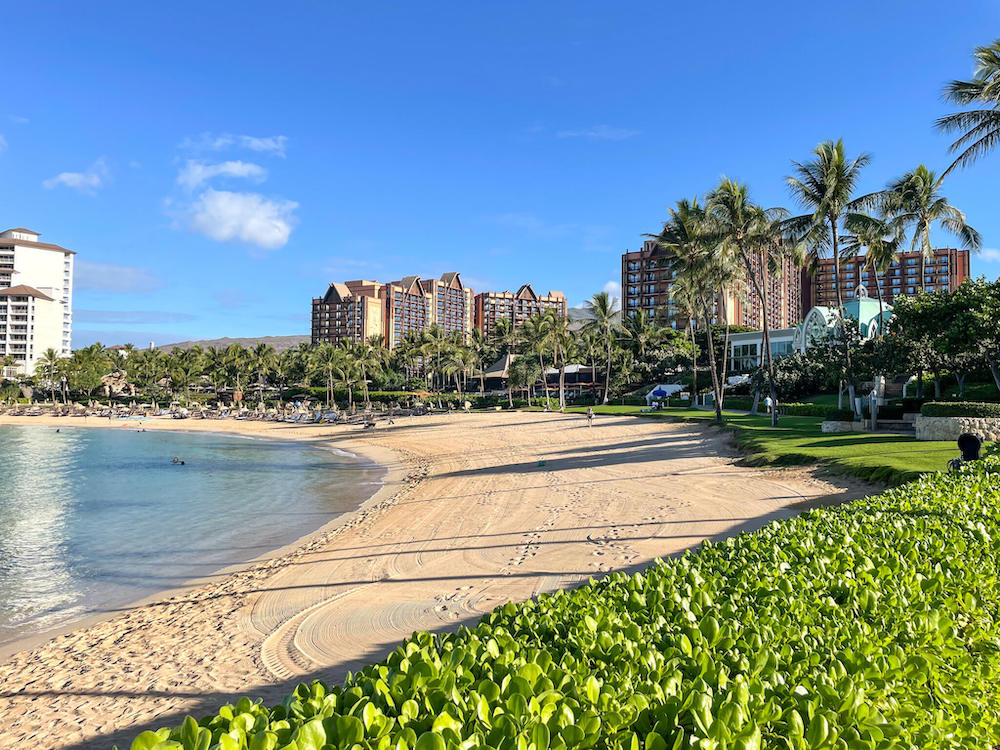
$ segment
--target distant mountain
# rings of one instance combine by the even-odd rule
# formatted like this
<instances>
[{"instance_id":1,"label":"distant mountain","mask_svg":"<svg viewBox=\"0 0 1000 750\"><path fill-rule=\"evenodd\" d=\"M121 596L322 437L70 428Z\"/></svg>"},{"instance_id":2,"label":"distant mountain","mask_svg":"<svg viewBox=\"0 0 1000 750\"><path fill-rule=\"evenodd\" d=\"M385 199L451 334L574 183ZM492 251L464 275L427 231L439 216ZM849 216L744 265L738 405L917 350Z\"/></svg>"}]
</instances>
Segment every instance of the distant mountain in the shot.
<instances>
[{"instance_id":1,"label":"distant mountain","mask_svg":"<svg viewBox=\"0 0 1000 750\"><path fill-rule=\"evenodd\" d=\"M311 340L309 336L265 336L256 338L222 338L180 342L158 346L157 348L168 352L176 348L189 349L197 345L203 348L213 347L225 348L234 343L238 344L245 348L251 348L260 343L270 344L276 352L280 352L297 347L301 343L307 343Z\"/></svg>"}]
</instances>

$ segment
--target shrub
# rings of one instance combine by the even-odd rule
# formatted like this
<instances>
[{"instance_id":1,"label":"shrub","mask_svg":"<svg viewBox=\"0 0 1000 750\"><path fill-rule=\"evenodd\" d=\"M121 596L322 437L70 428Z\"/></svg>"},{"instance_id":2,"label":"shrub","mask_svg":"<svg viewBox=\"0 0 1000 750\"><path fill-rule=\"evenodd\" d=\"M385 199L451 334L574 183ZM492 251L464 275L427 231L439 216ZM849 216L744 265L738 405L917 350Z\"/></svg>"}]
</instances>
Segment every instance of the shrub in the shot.
<instances>
[{"instance_id":1,"label":"shrub","mask_svg":"<svg viewBox=\"0 0 1000 750\"><path fill-rule=\"evenodd\" d=\"M929 417L957 417L1000 418L1000 404L981 402L927 402L921 408L921 415Z\"/></svg>"},{"instance_id":2,"label":"shrub","mask_svg":"<svg viewBox=\"0 0 1000 750\"><path fill-rule=\"evenodd\" d=\"M797 416L826 417L829 411L829 407L822 405L806 403L791 403L787 404L779 404L780 409L787 415Z\"/></svg>"},{"instance_id":3,"label":"shrub","mask_svg":"<svg viewBox=\"0 0 1000 750\"><path fill-rule=\"evenodd\" d=\"M197 722L189 717L180 727L140 734L132 748L263 748L401 750L543 749L662 750L669 748L992 748L1000 731L1000 582L994 572L1000 564L1000 485L990 473L1000 462L989 458L954 475L934 474L895 490L840 507L819 509L652 565L639 574L616 573L578 589L499 607L470 629L439 635L416 633L382 662L349 676L344 685L301 684L283 704L270 709L244 698Z\"/></svg>"},{"instance_id":4,"label":"shrub","mask_svg":"<svg viewBox=\"0 0 1000 750\"><path fill-rule=\"evenodd\" d=\"M855 415L853 411L849 409L829 409L826 413L826 421L854 421Z\"/></svg>"},{"instance_id":5,"label":"shrub","mask_svg":"<svg viewBox=\"0 0 1000 750\"><path fill-rule=\"evenodd\" d=\"M921 398L914 398L908 397L902 399L902 408L904 413L919 413L923 404L928 401L927 399Z\"/></svg>"}]
</instances>

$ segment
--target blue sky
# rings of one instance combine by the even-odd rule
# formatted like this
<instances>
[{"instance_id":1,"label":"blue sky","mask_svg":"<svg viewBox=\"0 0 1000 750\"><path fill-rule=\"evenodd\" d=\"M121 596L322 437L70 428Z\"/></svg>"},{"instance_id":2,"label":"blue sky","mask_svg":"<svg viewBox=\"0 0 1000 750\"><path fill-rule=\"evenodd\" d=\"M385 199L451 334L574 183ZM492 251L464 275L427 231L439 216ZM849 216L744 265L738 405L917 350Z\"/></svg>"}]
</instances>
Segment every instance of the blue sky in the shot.
<instances>
[{"instance_id":1,"label":"blue sky","mask_svg":"<svg viewBox=\"0 0 1000 750\"><path fill-rule=\"evenodd\" d=\"M476 290L514 288L524 282L565 292L574 305L619 277L620 253L660 226L668 204L709 190L723 173L749 183L757 201L792 207L782 179L820 140L843 137L849 152L869 151L874 159L861 189L876 189L921 161L942 170L949 140L932 129L933 119L950 110L939 95L946 80L972 75L971 49L1000 35L1000 5L982 0L946 6L922 0L885 0L812 7L801 2L679 4L662 2L344 3L22 3L5 7L4 63L0 69L0 225L29 227L79 253L74 344L308 333L309 301L335 280L431 275L457 269ZM973 273L996 278L1000 270L1000 218L995 207L1000 153L950 177L944 191L982 233L987 251L973 262Z\"/></svg>"}]
</instances>

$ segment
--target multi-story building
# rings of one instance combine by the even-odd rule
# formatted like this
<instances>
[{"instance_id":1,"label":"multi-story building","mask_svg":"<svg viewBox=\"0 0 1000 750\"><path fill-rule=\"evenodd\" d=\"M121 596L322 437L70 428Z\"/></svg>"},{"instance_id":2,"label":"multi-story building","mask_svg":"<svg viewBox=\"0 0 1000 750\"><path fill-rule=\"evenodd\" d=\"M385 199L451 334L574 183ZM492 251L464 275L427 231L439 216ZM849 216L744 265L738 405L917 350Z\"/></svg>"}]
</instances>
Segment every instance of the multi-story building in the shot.
<instances>
[{"instance_id":1,"label":"multi-story building","mask_svg":"<svg viewBox=\"0 0 1000 750\"><path fill-rule=\"evenodd\" d=\"M345 283L331 283L325 295L312 300L312 333L311 340L313 345L323 342L336 343L345 340L353 342L364 340L373 335L384 336L384 305L381 297L382 285L375 281L358 280Z\"/></svg>"},{"instance_id":2,"label":"multi-story building","mask_svg":"<svg viewBox=\"0 0 1000 750\"><path fill-rule=\"evenodd\" d=\"M475 296L475 324L487 337L491 336L497 320L503 318L511 319L516 328L527 319L550 309L555 310L563 319L567 319L567 299L561 291L550 291L544 295L537 294L529 284L523 284L515 294L509 291L497 292L483 292Z\"/></svg>"},{"instance_id":3,"label":"multi-story building","mask_svg":"<svg viewBox=\"0 0 1000 750\"><path fill-rule=\"evenodd\" d=\"M26 286L54 303L59 310L59 325L53 328L45 312L46 322L42 329L28 330L28 343L32 344L32 349L41 353L51 347L61 356L70 356L72 341L72 303L74 258L75 252L54 244L39 242L39 233L20 227L0 232L0 291L14 287ZM24 365L25 371L30 374L33 362L31 366Z\"/></svg>"},{"instance_id":4,"label":"multi-story building","mask_svg":"<svg viewBox=\"0 0 1000 750\"><path fill-rule=\"evenodd\" d=\"M667 255L654 240L647 240L640 251L627 252L622 255L622 319L638 314L649 316L679 327L687 325L687 318L671 298L672 271L667 268ZM789 326L801 321L802 291L800 274L789 259L779 273L769 273L767 281L769 324L778 327ZM740 280L734 287L716 295L713 304L713 322L759 328L763 326L761 305L754 290L745 280ZM759 258L753 255L751 262L756 273Z\"/></svg>"},{"instance_id":5,"label":"multi-story building","mask_svg":"<svg viewBox=\"0 0 1000 750\"><path fill-rule=\"evenodd\" d=\"M62 305L52 297L31 286L20 284L0 289L0 356L9 356L14 360L15 370L21 374L33 374L37 363L48 349L52 347L58 354L62 333Z\"/></svg>"},{"instance_id":6,"label":"multi-story building","mask_svg":"<svg viewBox=\"0 0 1000 750\"><path fill-rule=\"evenodd\" d=\"M880 289L884 302L891 303L897 297L915 294L922 288L929 292L942 290L953 291L970 276L970 251L952 248L941 248L933 250L933 257L924 261L924 273L921 277L921 252L901 252L895 262L881 275L866 268L865 256L859 255L841 260L841 272L843 277L842 298L845 302L855 298L859 287L863 286L870 297L876 298ZM803 274L802 310L807 310L813 306L837 306L837 281L833 258L820 260L815 274L810 278Z\"/></svg>"},{"instance_id":7,"label":"multi-story building","mask_svg":"<svg viewBox=\"0 0 1000 750\"><path fill-rule=\"evenodd\" d=\"M422 331L430 326L433 321L432 295L426 282L422 282L419 276L407 276L400 280L386 284L383 288L385 319L386 345L390 349L395 348L403 339L409 331Z\"/></svg>"},{"instance_id":8,"label":"multi-story building","mask_svg":"<svg viewBox=\"0 0 1000 750\"><path fill-rule=\"evenodd\" d=\"M421 284L431 295L432 322L442 327L447 334L459 332L465 340L473 325L473 290L463 284L459 272L450 272L442 275L441 279L421 280Z\"/></svg>"}]
</instances>

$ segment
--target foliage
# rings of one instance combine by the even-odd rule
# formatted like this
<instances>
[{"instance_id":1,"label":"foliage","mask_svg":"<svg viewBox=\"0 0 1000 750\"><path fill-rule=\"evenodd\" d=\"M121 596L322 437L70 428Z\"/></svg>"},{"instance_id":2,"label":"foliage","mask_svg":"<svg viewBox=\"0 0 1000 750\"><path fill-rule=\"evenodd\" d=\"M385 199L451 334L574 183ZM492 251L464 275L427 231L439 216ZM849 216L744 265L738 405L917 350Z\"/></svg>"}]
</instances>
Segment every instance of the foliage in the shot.
<instances>
[{"instance_id":1,"label":"foliage","mask_svg":"<svg viewBox=\"0 0 1000 750\"><path fill-rule=\"evenodd\" d=\"M1000 404L996 403L974 402L927 402L921 408L920 413L927 417L967 417L990 418L1000 418Z\"/></svg>"},{"instance_id":2,"label":"foliage","mask_svg":"<svg viewBox=\"0 0 1000 750\"><path fill-rule=\"evenodd\" d=\"M833 408L835 409L829 409L826 413L826 421L854 421L855 414L853 410L849 409Z\"/></svg>"},{"instance_id":3,"label":"foliage","mask_svg":"<svg viewBox=\"0 0 1000 750\"><path fill-rule=\"evenodd\" d=\"M998 462L990 459L957 475L934 474L910 485L840 507L820 509L654 564L638 575L616 573L576 590L505 605L485 616L476 627L440 635L416 633L381 663L366 667L339 686L301 685L281 705L269 708L244 698L199 721L138 736L132 749L269 748L368 750L574 749L661 750L668 748L956 748L993 746L1000 730L1000 622L995 602L1000 598L999 579L982 573L1000 565L1000 486L991 472Z\"/></svg>"},{"instance_id":4,"label":"foliage","mask_svg":"<svg viewBox=\"0 0 1000 750\"><path fill-rule=\"evenodd\" d=\"M1000 39L988 45L979 47L974 50L976 65L974 77L967 81L953 81L944 89L947 99L960 106L974 108L940 118L937 122L938 128L946 132L958 132L962 134L952 143L949 150L958 155L945 174L959 166L968 166L994 148L1000 141L1000 86Z\"/></svg>"}]
</instances>

